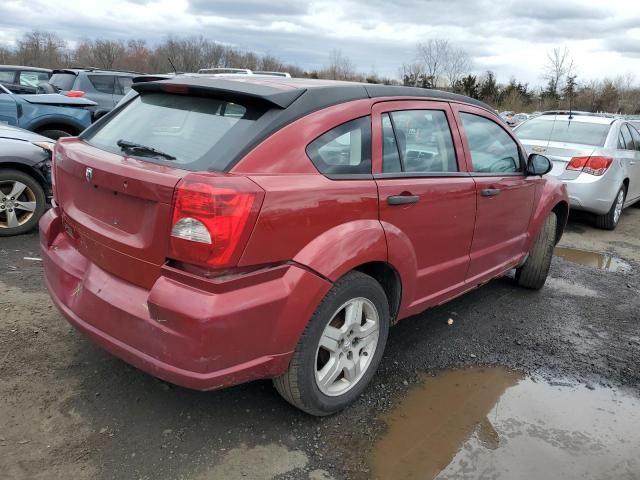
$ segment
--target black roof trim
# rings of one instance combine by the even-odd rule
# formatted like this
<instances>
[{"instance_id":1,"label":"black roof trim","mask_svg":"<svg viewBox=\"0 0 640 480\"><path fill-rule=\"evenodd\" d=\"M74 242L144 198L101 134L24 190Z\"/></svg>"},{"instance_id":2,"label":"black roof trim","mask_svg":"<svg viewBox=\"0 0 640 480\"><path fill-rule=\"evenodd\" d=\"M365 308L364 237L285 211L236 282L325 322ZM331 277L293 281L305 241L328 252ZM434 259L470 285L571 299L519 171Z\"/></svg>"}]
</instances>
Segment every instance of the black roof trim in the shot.
<instances>
[{"instance_id":1,"label":"black roof trim","mask_svg":"<svg viewBox=\"0 0 640 480\"><path fill-rule=\"evenodd\" d=\"M0 65L0 70L5 71L13 71L24 70L42 72L46 72L50 73L53 71L50 69L46 68L26 66L14 65Z\"/></svg>"},{"instance_id":2,"label":"black roof trim","mask_svg":"<svg viewBox=\"0 0 640 480\"><path fill-rule=\"evenodd\" d=\"M259 84L226 80L222 78L209 79L205 82L195 77L181 77L174 79L160 80L133 84L132 88L139 92L172 92L164 87L171 85L180 86L188 86L190 94L209 96L224 96L228 98L242 98L267 103L278 108L285 109L305 93L306 89L282 90Z\"/></svg>"},{"instance_id":3,"label":"black roof trim","mask_svg":"<svg viewBox=\"0 0 640 480\"><path fill-rule=\"evenodd\" d=\"M145 73L143 72L115 69L110 69L94 67L71 67L67 68L55 69L52 71L55 73L72 73L77 75L79 72L100 73L120 73L138 75L145 75Z\"/></svg>"},{"instance_id":4,"label":"black roof trim","mask_svg":"<svg viewBox=\"0 0 640 480\"><path fill-rule=\"evenodd\" d=\"M495 113L495 110L484 102L465 96L440 90L420 88L416 87L400 86L373 84L363 84L370 98L383 97L424 97L447 101L451 101L471 104L488 110Z\"/></svg>"}]
</instances>

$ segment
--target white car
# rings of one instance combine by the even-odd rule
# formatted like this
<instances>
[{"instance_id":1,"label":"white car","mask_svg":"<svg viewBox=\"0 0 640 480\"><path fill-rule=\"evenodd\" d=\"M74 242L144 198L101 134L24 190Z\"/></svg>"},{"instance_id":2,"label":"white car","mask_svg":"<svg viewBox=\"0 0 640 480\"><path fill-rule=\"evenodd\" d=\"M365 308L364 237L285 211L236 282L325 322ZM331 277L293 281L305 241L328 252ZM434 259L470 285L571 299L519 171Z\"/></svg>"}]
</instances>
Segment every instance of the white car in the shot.
<instances>
[{"instance_id":1,"label":"white car","mask_svg":"<svg viewBox=\"0 0 640 480\"><path fill-rule=\"evenodd\" d=\"M538 153L547 156L553 163L553 170L548 174L558 177L567 185L571 208L596 213L596 225L601 228L613 230L617 226L623 209L640 200L640 133L624 119L610 115L596 114L581 112L546 112L517 126L515 132L529 153Z\"/></svg>"}]
</instances>

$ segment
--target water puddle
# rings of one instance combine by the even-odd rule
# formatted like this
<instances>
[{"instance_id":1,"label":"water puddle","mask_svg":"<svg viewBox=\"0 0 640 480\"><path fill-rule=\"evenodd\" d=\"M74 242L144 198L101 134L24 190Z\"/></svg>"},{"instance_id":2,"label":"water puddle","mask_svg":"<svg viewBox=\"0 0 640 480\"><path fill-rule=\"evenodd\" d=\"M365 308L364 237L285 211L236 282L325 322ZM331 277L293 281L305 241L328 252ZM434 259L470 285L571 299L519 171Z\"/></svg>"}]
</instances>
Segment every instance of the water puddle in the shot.
<instances>
[{"instance_id":1,"label":"water puddle","mask_svg":"<svg viewBox=\"0 0 640 480\"><path fill-rule=\"evenodd\" d=\"M554 255L574 263L609 271L616 272L627 272L631 270L631 266L626 262L614 256L607 254L578 249L563 247L555 247Z\"/></svg>"},{"instance_id":2,"label":"water puddle","mask_svg":"<svg viewBox=\"0 0 640 480\"><path fill-rule=\"evenodd\" d=\"M583 386L553 386L523 378L515 371L499 368L473 368L446 372L435 377L429 377L412 389L399 405L387 417L388 430L373 447L371 462L378 480L513 479L561 478L570 480L636 478L640 475L640 459L637 454L640 444L640 400L611 389L588 389Z\"/></svg>"}]
</instances>

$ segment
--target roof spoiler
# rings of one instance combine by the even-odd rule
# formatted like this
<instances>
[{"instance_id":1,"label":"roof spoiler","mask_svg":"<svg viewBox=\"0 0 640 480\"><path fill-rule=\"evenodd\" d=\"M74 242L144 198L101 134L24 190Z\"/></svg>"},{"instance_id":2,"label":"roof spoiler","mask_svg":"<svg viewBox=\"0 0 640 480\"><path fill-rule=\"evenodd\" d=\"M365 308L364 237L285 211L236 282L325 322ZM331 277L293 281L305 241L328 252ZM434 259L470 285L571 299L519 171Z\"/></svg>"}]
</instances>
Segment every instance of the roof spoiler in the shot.
<instances>
[{"instance_id":1,"label":"roof spoiler","mask_svg":"<svg viewBox=\"0 0 640 480\"><path fill-rule=\"evenodd\" d=\"M307 89L280 90L264 85L227 80L223 78L212 78L208 85L202 85L201 80L185 77L178 79L171 79L138 83L133 83L132 88L139 92L163 92L177 94L187 94L239 101L253 101L265 104L269 106L284 109L289 106L304 93Z\"/></svg>"}]
</instances>

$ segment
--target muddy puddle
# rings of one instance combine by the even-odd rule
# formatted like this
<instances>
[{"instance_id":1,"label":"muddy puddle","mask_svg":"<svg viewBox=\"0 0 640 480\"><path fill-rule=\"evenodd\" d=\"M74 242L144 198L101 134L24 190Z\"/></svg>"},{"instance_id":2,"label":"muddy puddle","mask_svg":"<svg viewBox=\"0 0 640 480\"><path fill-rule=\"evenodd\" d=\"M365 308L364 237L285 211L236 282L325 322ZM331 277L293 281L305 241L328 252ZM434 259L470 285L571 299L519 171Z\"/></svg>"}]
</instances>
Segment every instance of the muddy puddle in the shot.
<instances>
[{"instance_id":1,"label":"muddy puddle","mask_svg":"<svg viewBox=\"0 0 640 480\"><path fill-rule=\"evenodd\" d=\"M396 408L386 418L388 429L372 449L371 463L377 480L522 479L640 479L640 400L616 390L580 385L571 387L537 383L511 370L496 368L471 368L446 372L434 377L428 377L412 389Z\"/></svg>"},{"instance_id":2,"label":"muddy puddle","mask_svg":"<svg viewBox=\"0 0 640 480\"><path fill-rule=\"evenodd\" d=\"M554 255L562 258L570 262L613 272L627 272L631 270L631 266L626 262L619 258L608 254L578 249L563 247L555 247Z\"/></svg>"}]
</instances>

